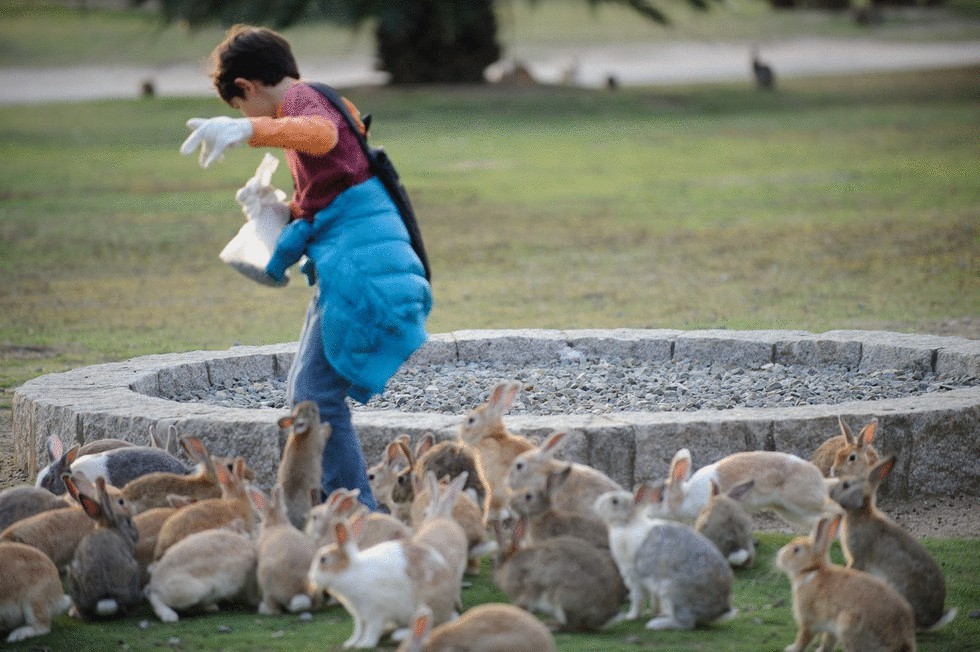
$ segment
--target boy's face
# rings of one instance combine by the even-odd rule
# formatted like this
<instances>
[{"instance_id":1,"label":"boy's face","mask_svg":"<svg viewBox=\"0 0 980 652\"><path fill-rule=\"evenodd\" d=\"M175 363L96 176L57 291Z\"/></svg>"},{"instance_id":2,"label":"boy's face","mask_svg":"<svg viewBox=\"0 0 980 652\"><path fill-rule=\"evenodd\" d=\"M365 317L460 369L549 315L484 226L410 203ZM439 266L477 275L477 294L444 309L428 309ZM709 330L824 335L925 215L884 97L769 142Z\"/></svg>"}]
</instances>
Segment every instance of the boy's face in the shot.
<instances>
[{"instance_id":1,"label":"boy's face","mask_svg":"<svg viewBox=\"0 0 980 652\"><path fill-rule=\"evenodd\" d=\"M243 95L232 98L229 104L235 109L240 111L247 117L275 117L276 111L276 104L267 86L259 82L240 78L235 80L236 85L243 91Z\"/></svg>"}]
</instances>

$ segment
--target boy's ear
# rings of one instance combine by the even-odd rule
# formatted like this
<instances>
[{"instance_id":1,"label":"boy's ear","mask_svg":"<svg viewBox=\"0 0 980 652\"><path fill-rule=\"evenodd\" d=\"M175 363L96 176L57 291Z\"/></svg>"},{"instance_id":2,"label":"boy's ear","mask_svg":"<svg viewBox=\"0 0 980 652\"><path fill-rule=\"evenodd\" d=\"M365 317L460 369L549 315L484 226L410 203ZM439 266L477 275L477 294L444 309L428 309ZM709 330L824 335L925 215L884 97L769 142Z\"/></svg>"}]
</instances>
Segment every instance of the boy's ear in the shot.
<instances>
[{"instance_id":1,"label":"boy's ear","mask_svg":"<svg viewBox=\"0 0 980 652\"><path fill-rule=\"evenodd\" d=\"M243 93L246 98L253 92L256 90L256 86L255 82L241 77L236 77L234 81L235 86L239 88Z\"/></svg>"}]
</instances>

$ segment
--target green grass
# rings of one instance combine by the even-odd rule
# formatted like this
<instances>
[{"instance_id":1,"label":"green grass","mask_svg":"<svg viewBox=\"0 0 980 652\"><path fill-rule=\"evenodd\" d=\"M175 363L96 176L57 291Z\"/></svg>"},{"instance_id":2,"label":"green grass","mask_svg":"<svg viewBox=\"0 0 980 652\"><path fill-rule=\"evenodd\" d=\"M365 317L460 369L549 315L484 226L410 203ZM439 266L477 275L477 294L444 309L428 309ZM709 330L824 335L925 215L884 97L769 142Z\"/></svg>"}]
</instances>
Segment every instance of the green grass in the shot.
<instances>
[{"instance_id":1,"label":"green grass","mask_svg":"<svg viewBox=\"0 0 980 652\"><path fill-rule=\"evenodd\" d=\"M240 605L216 614L187 616L174 625L161 624L146 605L139 612L122 619L87 624L63 616L56 620L52 633L8 648L16 650L61 649L82 650L151 650L172 648L188 650L311 650L336 651L353 630L350 618L339 605L316 613L309 623L293 615L273 617L259 616L250 608ZM756 567L737 572L731 604L740 611L734 619L690 632L653 632L643 629L646 619L620 624L598 633L557 634L556 641L563 652L634 652L638 650L755 652L780 651L795 637L789 581L772 563L777 549L789 539L785 535L761 533ZM920 652L969 650L980 637L980 621L968 615L980 606L980 587L975 580L980 574L980 562L976 541L926 539L924 544L942 565L948 584L947 606L959 607L957 619L939 632L921 633L916 637ZM464 607L506 600L489 579L489 565L485 562L480 575L463 591ZM832 555L836 563L843 563L836 545Z\"/></svg>"}]
</instances>

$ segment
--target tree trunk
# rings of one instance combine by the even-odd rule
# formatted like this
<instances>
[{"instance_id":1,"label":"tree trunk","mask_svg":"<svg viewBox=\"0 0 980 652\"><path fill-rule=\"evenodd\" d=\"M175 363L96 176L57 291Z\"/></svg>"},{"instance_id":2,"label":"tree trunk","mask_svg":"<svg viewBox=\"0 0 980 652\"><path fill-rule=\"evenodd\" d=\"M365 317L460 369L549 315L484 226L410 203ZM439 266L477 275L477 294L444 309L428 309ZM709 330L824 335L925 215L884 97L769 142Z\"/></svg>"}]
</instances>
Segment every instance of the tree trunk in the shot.
<instances>
[{"instance_id":1,"label":"tree trunk","mask_svg":"<svg viewBox=\"0 0 980 652\"><path fill-rule=\"evenodd\" d=\"M415 2L391 3L394 7L384 10L378 21L377 34L378 53L382 70L391 74L391 84L451 83L483 83L483 70L499 58L501 50L497 40L497 29L492 0L419 0Z\"/></svg>"}]
</instances>

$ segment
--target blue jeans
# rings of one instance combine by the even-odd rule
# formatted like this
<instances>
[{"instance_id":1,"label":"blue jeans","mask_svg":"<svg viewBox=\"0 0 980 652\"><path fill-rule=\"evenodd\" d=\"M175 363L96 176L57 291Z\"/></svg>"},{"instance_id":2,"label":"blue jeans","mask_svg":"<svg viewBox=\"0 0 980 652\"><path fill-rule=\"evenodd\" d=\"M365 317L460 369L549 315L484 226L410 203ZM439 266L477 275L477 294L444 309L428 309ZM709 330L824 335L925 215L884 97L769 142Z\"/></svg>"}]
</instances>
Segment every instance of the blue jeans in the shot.
<instances>
[{"instance_id":1,"label":"blue jeans","mask_svg":"<svg viewBox=\"0 0 980 652\"><path fill-rule=\"evenodd\" d=\"M332 431L325 447L322 462L322 487L327 496L336 488L360 489L359 500L371 510L377 510L377 502L373 496L367 476L365 460L361 446L354 430L346 397L351 384L334 370L325 357L323 345L318 290L309 304L297 351L287 379L287 403L291 406L306 400L312 400L318 405L321 421L329 423Z\"/></svg>"}]
</instances>

